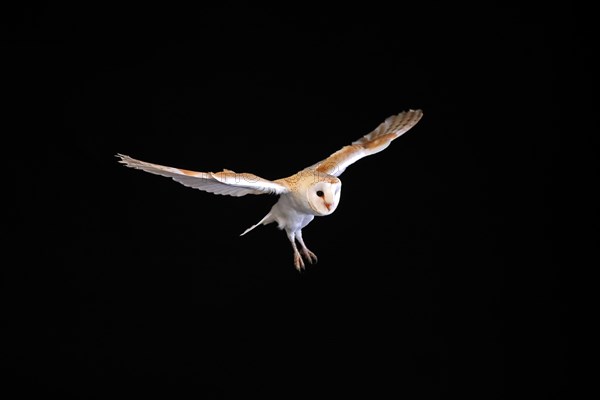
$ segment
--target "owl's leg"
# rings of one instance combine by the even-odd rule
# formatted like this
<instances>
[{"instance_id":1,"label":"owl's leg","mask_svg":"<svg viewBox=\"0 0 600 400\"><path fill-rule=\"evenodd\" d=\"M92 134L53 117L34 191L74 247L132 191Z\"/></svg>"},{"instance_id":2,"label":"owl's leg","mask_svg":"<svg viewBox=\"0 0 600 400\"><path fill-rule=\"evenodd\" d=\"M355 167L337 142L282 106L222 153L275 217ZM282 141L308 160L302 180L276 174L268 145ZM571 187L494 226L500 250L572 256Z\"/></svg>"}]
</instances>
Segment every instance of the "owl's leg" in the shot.
<instances>
[{"instance_id":1,"label":"owl's leg","mask_svg":"<svg viewBox=\"0 0 600 400\"><path fill-rule=\"evenodd\" d=\"M303 240L302 234L301 230L300 230L296 232L296 240L299 242L301 249L302 254L307 261L311 264L316 263L318 259L316 255L307 248Z\"/></svg>"},{"instance_id":2,"label":"owl's leg","mask_svg":"<svg viewBox=\"0 0 600 400\"><path fill-rule=\"evenodd\" d=\"M286 232L292 246L294 254L294 262L295 268L299 271L304 270L305 266L299 251L298 250L295 240L297 235L293 232L288 232L290 231Z\"/></svg>"}]
</instances>

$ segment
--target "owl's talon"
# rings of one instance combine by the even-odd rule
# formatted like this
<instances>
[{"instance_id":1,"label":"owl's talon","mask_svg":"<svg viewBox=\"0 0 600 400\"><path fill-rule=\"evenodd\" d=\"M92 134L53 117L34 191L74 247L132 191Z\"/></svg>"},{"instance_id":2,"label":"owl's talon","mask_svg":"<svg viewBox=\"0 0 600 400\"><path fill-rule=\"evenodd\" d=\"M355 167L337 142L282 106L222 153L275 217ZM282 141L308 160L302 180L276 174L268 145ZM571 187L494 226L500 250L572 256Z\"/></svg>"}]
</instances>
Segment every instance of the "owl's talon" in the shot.
<instances>
[{"instance_id":1,"label":"owl's talon","mask_svg":"<svg viewBox=\"0 0 600 400\"><path fill-rule=\"evenodd\" d=\"M304 249L303 252L304 257L310 264L314 264L317 263L318 259L316 255L314 253L307 249Z\"/></svg>"},{"instance_id":2,"label":"owl's talon","mask_svg":"<svg viewBox=\"0 0 600 400\"><path fill-rule=\"evenodd\" d=\"M301 256L299 255L301 254L295 254L294 257L294 264L297 270L300 271L304 270L305 268L305 266Z\"/></svg>"}]
</instances>

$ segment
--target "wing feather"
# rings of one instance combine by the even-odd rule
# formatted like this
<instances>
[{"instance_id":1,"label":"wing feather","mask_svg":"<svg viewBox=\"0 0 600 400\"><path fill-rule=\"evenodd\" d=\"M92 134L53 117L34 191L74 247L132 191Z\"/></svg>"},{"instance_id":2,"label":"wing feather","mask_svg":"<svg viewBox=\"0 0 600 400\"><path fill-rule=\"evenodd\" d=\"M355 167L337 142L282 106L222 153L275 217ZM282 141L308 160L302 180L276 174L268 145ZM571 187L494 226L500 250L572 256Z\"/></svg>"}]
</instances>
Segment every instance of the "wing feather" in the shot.
<instances>
[{"instance_id":1,"label":"wing feather","mask_svg":"<svg viewBox=\"0 0 600 400\"><path fill-rule=\"evenodd\" d=\"M383 122L373 131L332 154L327 158L312 166L308 169L314 169L320 172L336 176L341 175L347 167L362 158L380 152L389 146L391 142L409 130L418 123L423 114L421 110L409 110L396 115L389 117Z\"/></svg>"},{"instance_id":2,"label":"wing feather","mask_svg":"<svg viewBox=\"0 0 600 400\"><path fill-rule=\"evenodd\" d=\"M239 173L229 170L225 170L216 173L210 172L198 172L151 163L135 159L126 155L120 154L115 155L121 159L118 161L128 167L145 171L154 174L171 178L177 182L186 186L197 189L216 194L233 196L238 197L248 194L281 194L289 191L289 188L282 184L271 181L249 173Z\"/></svg>"}]
</instances>

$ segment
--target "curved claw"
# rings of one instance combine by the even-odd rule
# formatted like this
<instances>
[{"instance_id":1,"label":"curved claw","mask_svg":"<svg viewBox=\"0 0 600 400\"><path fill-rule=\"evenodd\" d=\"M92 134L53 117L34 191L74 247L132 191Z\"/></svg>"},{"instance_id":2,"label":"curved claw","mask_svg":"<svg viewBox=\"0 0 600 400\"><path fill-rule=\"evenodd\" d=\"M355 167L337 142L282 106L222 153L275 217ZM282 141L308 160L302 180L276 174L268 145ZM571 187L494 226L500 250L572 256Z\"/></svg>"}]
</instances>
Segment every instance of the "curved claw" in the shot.
<instances>
[{"instance_id":1,"label":"curved claw","mask_svg":"<svg viewBox=\"0 0 600 400\"><path fill-rule=\"evenodd\" d=\"M310 264L315 264L316 262L317 264L318 258L314 253L307 249L304 249L303 251L303 255Z\"/></svg>"},{"instance_id":2,"label":"curved claw","mask_svg":"<svg viewBox=\"0 0 600 400\"><path fill-rule=\"evenodd\" d=\"M305 269L305 265L299 253L296 253L294 256L294 263L295 267L299 272Z\"/></svg>"}]
</instances>

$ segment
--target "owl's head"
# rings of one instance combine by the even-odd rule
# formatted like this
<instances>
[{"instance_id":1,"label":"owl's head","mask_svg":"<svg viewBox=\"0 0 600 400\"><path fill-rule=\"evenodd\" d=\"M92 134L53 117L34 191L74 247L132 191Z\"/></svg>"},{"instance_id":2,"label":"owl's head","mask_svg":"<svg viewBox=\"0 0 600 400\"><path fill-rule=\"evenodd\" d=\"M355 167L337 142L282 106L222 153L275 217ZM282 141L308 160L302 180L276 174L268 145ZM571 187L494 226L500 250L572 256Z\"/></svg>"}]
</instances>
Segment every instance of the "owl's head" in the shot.
<instances>
[{"instance_id":1,"label":"owl's head","mask_svg":"<svg viewBox=\"0 0 600 400\"><path fill-rule=\"evenodd\" d=\"M314 183L308 187L307 194L307 199L310 206L317 216L324 216L333 213L337 207L339 203L341 192L341 182L338 178L331 176L320 177L320 179L316 179Z\"/></svg>"}]
</instances>

